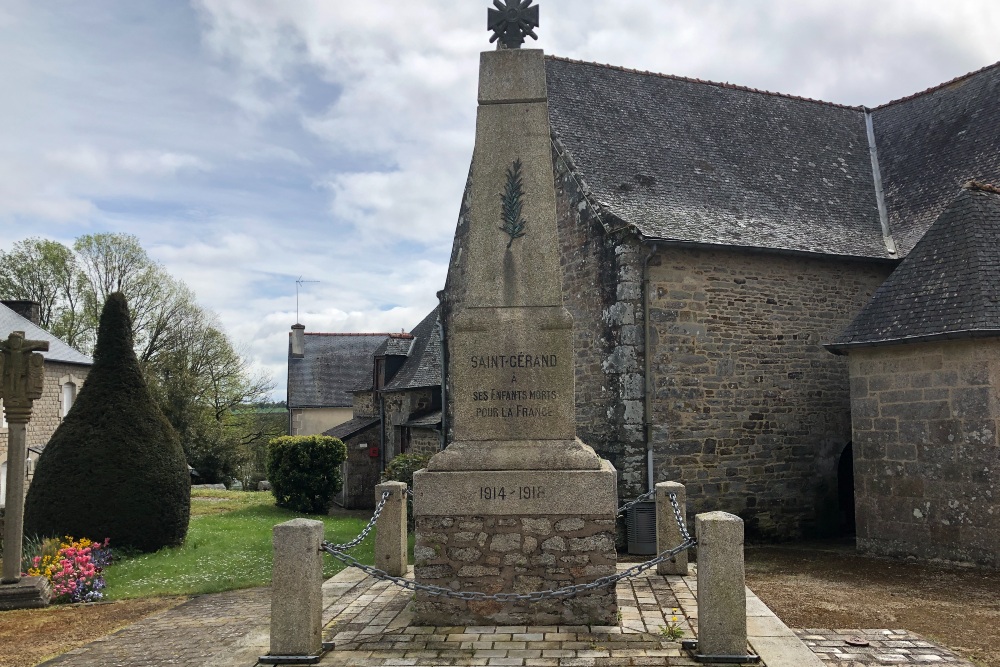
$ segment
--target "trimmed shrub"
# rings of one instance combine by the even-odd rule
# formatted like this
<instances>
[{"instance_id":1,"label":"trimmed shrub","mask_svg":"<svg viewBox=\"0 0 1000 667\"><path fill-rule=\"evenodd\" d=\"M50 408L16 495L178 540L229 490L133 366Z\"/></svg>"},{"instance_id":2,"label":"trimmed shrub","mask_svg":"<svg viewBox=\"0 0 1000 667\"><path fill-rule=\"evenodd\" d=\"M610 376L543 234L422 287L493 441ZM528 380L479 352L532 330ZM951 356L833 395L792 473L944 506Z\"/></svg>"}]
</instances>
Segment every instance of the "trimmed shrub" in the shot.
<instances>
[{"instance_id":1,"label":"trimmed shrub","mask_svg":"<svg viewBox=\"0 0 1000 667\"><path fill-rule=\"evenodd\" d=\"M382 475L382 481L390 481L405 482L411 489L413 484L413 473L426 467L432 455L410 454L400 454L395 457L387 464L386 469Z\"/></svg>"},{"instance_id":2,"label":"trimmed shrub","mask_svg":"<svg viewBox=\"0 0 1000 667\"><path fill-rule=\"evenodd\" d=\"M283 436L270 440L268 448L267 475L277 505L299 512L315 514L327 513L335 495L342 487L341 465L346 458L346 447L341 440L329 436L311 435L307 436Z\"/></svg>"},{"instance_id":3,"label":"trimmed shrub","mask_svg":"<svg viewBox=\"0 0 1000 667\"><path fill-rule=\"evenodd\" d=\"M392 481L405 482L411 490L413 486L413 474L418 470L425 468L432 456L428 454L400 454L395 457L387 464L386 469L382 475L382 481ZM415 527L412 498L407 496L407 522L408 530L412 532Z\"/></svg>"},{"instance_id":4,"label":"trimmed shrub","mask_svg":"<svg viewBox=\"0 0 1000 667\"><path fill-rule=\"evenodd\" d=\"M177 434L153 401L134 352L130 317L125 297L117 292L109 296L102 310L92 368L74 404L51 438L38 461L26 500L24 522L25 534L45 537L76 535L107 537L120 549L149 552L183 543L190 514L190 484L188 468Z\"/></svg>"}]
</instances>

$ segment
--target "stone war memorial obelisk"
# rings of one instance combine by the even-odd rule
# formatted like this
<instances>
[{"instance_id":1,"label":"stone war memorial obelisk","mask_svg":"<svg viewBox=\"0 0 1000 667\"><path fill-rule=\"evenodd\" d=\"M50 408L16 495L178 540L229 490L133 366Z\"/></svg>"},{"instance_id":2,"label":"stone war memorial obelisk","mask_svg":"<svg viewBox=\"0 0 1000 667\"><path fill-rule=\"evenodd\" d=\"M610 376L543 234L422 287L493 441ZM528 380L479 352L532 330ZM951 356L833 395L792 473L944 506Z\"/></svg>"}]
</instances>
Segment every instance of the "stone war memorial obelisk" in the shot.
<instances>
[{"instance_id":1,"label":"stone war memorial obelisk","mask_svg":"<svg viewBox=\"0 0 1000 667\"><path fill-rule=\"evenodd\" d=\"M31 417L34 400L41 397L44 379L44 357L37 351L48 351L48 341L25 340L23 332L12 332L5 341L0 339L0 395L8 424L8 458L3 539L4 553L2 576L0 580L0 610L46 606L51 596L51 586L45 577L21 577L21 561L26 460L26 427Z\"/></svg>"},{"instance_id":2,"label":"stone war memorial obelisk","mask_svg":"<svg viewBox=\"0 0 1000 667\"><path fill-rule=\"evenodd\" d=\"M448 385L453 408L451 442L414 476L414 511L416 519L415 576L417 582L460 591L520 594L588 583L615 572L616 470L575 436L573 319L563 304L543 51L519 46L538 24L538 9L528 0L495 0L496 10L489 10L489 26L502 48L481 54L478 110L467 234L460 240L464 279L448 286L455 309L446 327ZM535 600L458 599L417 590L415 609L417 622L431 625L489 625L618 624L615 586L603 586L570 596Z\"/></svg>"}]
</instances>

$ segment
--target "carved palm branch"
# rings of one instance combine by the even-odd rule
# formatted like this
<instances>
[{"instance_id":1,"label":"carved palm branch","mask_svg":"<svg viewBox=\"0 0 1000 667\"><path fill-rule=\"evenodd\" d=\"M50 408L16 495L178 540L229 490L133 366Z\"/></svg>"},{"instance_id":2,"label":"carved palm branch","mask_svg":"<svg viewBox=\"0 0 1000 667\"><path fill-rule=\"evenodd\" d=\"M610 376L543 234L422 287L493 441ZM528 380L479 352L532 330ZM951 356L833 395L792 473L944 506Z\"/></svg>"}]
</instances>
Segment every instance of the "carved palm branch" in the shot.
<instances>
[{"instance_id":1,"label":"carved palm branch","mask_svg":"<svg viewBox=\"0 0 1000 667\"><path fill-rule=\"evenodd\" d=\"M504 192L500 193L502 217L504 224L499 228L511 237L506 246L508 250L515 239L525 236L526 221L521 217L523 204L522 200L524 195L521 173L521 160L517 158L507 172L506 186Z\"/></svg>"}]
</instances>

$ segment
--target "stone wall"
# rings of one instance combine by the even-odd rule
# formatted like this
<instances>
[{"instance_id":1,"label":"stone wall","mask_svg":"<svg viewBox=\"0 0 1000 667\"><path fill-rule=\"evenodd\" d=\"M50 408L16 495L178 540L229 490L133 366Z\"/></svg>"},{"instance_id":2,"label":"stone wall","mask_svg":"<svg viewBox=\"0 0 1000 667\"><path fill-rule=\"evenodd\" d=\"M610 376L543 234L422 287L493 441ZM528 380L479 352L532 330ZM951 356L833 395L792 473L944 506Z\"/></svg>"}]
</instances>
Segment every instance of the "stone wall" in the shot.
<instances>
[{"instance_id":1,"label":"stone wall","mask_svg":"<svg viewBox=\"0 0 1000 667\"><path fill-rule=\"evenodd\" d=\"M616 559L613 520L586 515L502 516L419 516L416 520L417 541L414 547L415 575L420 582L467 591L524 593L557 588L614 574ZM414 609L419 615L438 624L541 625L580 624L580 619L588 619L591 625L617 625L615 587L607 587L573 597L527 602L513 605L490 601L463 601L418 593Z\"/></svg>"},{"instance_id":2,"label":"stone wall","mask_svg":"<svg viewBox=\"0 0 1000 667\"><path fill-rule=\"evenodd\" d=\"M859 549L885 555L912 555L1000 567L1000 396L1000 338L922 343L856 349L849 352L856 484L857 541Z\"/></svg>"},{"instance_id":3,"label":"stone wall","mask_svg":"<svg viewBox=\"0 0 1000 667\"><path fill-rule=\"evenodd\" d=\"M438 387L388 392L383 393L385 428L385 460L389 461L402 452L402 440L404 425L414 417L421 415L433 409L440 408L440 391Z\"/></svg>"},{"instance_id":4,"label":"stone wall","mask_svg":"<svg viewBox=\"0 0 1000 667\"><path fill-rule=\"evenodd\" d=\"M659 248L649 265L653 441L657 480L678 480L687 486L690 514L722 509L745 519L748 538L783 539L836 532L841 525L837 488L837 459L851 438L848 362L822 348L847 325L891 271L891 266L815 257L763 254L724 249L700 250L666 246Z\"/></svg>"},{"instance_id":5,"label":"stone wall","mask_svg":"<svg viewBox=\"0 0 1000 667\"><path fill-rule=\"evenodd\" d=\"M375 390L361 390L353 392L352 397L352 414L353 418L364 417L373 417L377 414L375 394Z\"/></svg>"},{"instance_id":6,"label":"stone wall","mask_svg":"<svg viewBox=\"0 0 1000 667\"><path fill-rule=\"evenodd\" d=\"M643 250L634 235L622 225L609 227L596 215L583 187L572 174L567 157L553 152L564 301L574 319L574 333L576 416L578 437L611 462L619 472L619 493L622 498L631 498L646 491L646 448L643 430L644 417L642 268Z\"/></svg>"},{"instance_id":7,"label":"stone wall","mask_svg":"<svg viewBox=\"0 0 1000 667\"><path fill-rule=\"evenodd\" d=\"M410 448L409 453L419 455L432 455L441 450L440 439L440 432L434 428L412 427L410 430Z\"/></svg>"}]
</instances>

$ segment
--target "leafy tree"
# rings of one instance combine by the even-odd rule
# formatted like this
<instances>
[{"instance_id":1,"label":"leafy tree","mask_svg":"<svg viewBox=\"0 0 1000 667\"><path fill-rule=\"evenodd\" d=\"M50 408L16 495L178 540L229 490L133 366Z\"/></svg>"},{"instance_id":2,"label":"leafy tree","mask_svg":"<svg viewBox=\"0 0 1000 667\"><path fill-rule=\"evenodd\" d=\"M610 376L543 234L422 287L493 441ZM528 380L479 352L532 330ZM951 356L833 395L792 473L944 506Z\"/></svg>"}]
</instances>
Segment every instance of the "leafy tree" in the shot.
<instances>
[{"instance_id":1,"label":"leafy tree","mask_svg":"<svg viewBox=\"0 0 1000 667\"><path fill-rule=\"evenodd\" d=\"M43 536L71 535L99 540L108 537L115 546L149 552L180 544L186 534L190 511L189 472L177 434L153 401L134 351L129 311L123 294L109 294L101 315L93 366L71 410L54 433L38 461L25 504L25 533Z\"/></svg>"},{"instance_id":2,"label":"leafy tree","mask_svg":"<svg viewBox=\"0 0 1000 667\"><path fill-rule=\"evenodd\" d=\"M284 436L273 439L269 442L268 476L277 505L301 512L314 514L325 513L329 510L334 496L342 487L340 465L346 458L346 447L341 440L329 436L311 435L307 436Z\"/></svg>"},{"instance_id":3,"label":"leafy tree","mask_svg":"<svg viewBox=\"0 0 1000 667\"><path fill-rule=\"evenodd\" d=\"M243 469L247 460L278 432L260 428L256 421L234 414L241 406L262 401L272 385L265 375L251 373L246 355L233 347L214 314L198 306L191 290L150 258L134 235L105 233L80 236L71 249L53 241L32 238L15 244L10 253L0 253L0 298L24 298L42 302L42 326L89 354L101 311L110 294L120 291L131 306L133 347L156 402L180 436L185 455L200 474L199 481L227 483Z\"/></svg>"},{"instance_id":4,"label":"leafy tree","mask_svg":"<svg viewBox=\"0 0 1000 667\"><path fill-rule=\"evenodd\" d=\"M181 439L189 462L199 473L198 482L205 483L228 482L239 475L241 467L253 446L261 447L271 438L282 433L263 428L245 412L247 405L261 400L272 386L267 375L251 372L246 357L237 351L211 317L204 315L178 332L180 344L158 355L151 381L159 402L168 418L181 435Z\"/></svg>"},{"instance_id":5,"label":"leafy tree","mask_svg":"<svg viewBox=\"0 0 1000 667\"><path fill-rule=\"evenodd\" d=\"M92 331L83 312L84 291L84 279L72 250L57 242L38 238L30 238L14 244L10 252L0 252L0 294L5 299L37 301L40 305L40 325L72 346L83 349L89 347Z\"/></svg>"}]
</instances>

